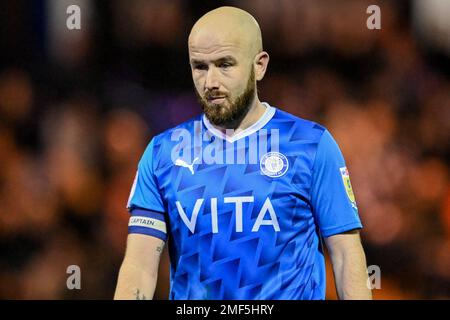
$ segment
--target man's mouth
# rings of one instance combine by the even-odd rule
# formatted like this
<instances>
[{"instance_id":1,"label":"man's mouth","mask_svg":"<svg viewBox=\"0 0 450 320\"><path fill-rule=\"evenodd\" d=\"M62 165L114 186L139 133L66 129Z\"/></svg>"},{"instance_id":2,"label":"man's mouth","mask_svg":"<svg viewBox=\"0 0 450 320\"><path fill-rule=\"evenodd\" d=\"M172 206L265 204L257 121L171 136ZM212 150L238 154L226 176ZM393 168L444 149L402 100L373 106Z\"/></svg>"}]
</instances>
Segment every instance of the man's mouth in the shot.
<instances>
[{"instance_id":1,"label":"man's mouth","mask_svg":"<svg viewBox=\"0 0 450 320\"><path fill-rule=\"evenodd\" d=\"M224 102L226 97L224 96L217 96L213 97L210 97L207 99L209 103L219 104Z\"/></svg>"}]
</instances>

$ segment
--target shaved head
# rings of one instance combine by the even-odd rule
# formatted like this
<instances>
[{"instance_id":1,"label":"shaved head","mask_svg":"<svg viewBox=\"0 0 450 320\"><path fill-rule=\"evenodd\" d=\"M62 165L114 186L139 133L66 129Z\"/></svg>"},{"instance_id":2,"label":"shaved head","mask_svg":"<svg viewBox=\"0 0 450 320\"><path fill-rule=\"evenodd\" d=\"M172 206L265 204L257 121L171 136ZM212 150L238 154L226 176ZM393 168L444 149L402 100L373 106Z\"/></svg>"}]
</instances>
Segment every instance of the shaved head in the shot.
<instances>
[{"instance_id":1,"label":"shaved head","mask_svg":"<svg viewBox=\"0 0 450 320\"><path fill-rule=\"evenodd\" d=\"M189 48L201 48L205 45L209 46L213 43L223 44L228 43L237 46L252 58L263 49L261 31L259 26L254 17L247 12L238 8L225 6L218 8L207 13L198 20L193 27L189 36Z\"/></svg>"},{"instance_id":2,"label":"shaved head","mask_svg":"<svg viewBox=\"0 0 450 320\"><path fill-rule=\"evenodd\" d=\"M188 43L190 63L197 96L204 112L209 121L215 125L228 128L235 128L239 126L250 111L253 110L252 117L257 117L264 108L257 97L256 82L263 78L269 58L268 53L263 51L260 27L254 17L245 11L234 7L220 7L205 14L194 25L189 36Z\"/></svg>"}]
</instances>

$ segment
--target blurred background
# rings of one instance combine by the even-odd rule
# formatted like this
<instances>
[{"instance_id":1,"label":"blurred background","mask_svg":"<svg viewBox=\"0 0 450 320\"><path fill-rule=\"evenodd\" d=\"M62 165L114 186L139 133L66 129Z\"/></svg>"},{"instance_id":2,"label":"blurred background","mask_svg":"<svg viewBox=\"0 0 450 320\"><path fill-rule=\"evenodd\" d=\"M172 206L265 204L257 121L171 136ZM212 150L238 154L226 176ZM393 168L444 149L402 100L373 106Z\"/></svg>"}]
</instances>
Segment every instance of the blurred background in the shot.
<instances>
[{"instance_id":1,"label":"blurred background","mask_svg":"<svg viewBox=\"0 0 450 320\"><path fill-rule=\"evenodd\" d=\"M381 289L374 291L374 297L380 299L450 299L450 0L387 1L345 0L210 1L164 0L93 1L85 0L16 0L0 2L0 299L112 299L126 241L128 216L125 207L138 161L146 145L154 135L200 113L194 93L188 60L187 37L194 22L206 12L221 5L234 5L247 10L257 18L262 29L265 49L271 56L268 72L259 86L260 99L298 116L324 124L337 140L347 161L364 227L362 238L369 265L378 265L381 270ZM164 299L168 296L168 258L164 254L155 298ZM368 30L366 9L371 3L381 7L381 30ZM81 8L81 30L68 30L66 9L73 3ZM81 267L81 290L68 290L66 268L73 264ZM331 270L328 265L328 298L336 299Z\"/></svg>"}]
</instances>

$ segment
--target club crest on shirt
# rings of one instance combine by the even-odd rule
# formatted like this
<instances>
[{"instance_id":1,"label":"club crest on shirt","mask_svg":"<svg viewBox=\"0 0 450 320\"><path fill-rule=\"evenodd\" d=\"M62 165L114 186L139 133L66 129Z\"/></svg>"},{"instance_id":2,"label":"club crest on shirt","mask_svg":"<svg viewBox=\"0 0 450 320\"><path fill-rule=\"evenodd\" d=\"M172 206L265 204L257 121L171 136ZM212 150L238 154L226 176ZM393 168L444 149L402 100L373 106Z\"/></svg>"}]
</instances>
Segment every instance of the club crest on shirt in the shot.
<instances>
[{"instance_id":1,"label":"club crest on shirt","mask_svg":"<svg viewBox=\"0 0 450 320\"><path fill-rule=\"evenodd\" d=\"M275 178L283 176L287 171L289 167L289 162L285 155L278 152L268 152L261 157L260 161L260 165L261 173L267 176Z\"/></svg>"},{"instance_id":2,"label":"club crest on shirt","mask_svg":"<svg viewBox=\"0 0 450 320\"><path fill-rule=\"evenodd\" d=\"M356 201L353 190L351 185L349 173L347 167L343 167L339 169L341 170L340 171L343 181L346 192L350 200L353 207L356 208Z\"/></svg>"}]
</instances>

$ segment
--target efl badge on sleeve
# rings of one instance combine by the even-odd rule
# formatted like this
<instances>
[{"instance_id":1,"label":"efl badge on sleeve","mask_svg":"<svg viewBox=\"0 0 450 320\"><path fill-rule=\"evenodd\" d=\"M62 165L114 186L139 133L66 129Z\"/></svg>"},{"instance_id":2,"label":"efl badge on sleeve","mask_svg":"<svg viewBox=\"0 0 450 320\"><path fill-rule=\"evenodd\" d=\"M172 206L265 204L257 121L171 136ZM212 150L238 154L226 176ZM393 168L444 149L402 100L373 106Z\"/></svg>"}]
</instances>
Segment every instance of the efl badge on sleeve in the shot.
<instances>
[{"instance_id":1,"label":"efl badge on sleeve","mask_svg":"<svg viewBox=\"0 0 450 320\"><path fill-rule=\"evenodd\" d=\"M346 192L351 202L352 206L356 209L356 201L353 190L351 185L349 173L347 167L343 167L339 169L342 177Z\"/></svg>"}]
</instances>

